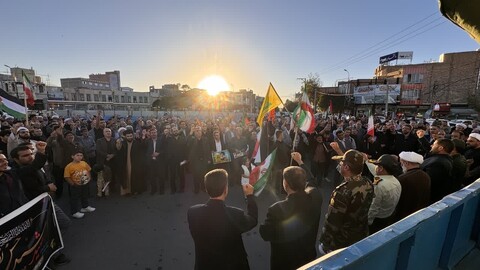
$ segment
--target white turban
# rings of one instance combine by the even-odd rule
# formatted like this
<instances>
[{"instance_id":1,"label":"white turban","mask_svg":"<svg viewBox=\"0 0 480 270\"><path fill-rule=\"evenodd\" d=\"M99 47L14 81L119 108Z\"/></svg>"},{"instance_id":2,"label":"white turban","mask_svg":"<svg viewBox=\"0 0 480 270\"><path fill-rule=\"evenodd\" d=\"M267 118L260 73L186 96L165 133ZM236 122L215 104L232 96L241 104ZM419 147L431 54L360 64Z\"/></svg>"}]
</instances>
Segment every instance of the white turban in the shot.
<instances>
[{"instance_id":1,"label":"white turban","mask_svg":"<svg viewBox=\"0 0 480 270\"><path fill-rule=\"evenodd\" d=\"M422 156L414 152L401 152L399 155L400 159L410 162L415 163L422 164L424 160Z\"/></svg>"},{"instance_id":2,"label":"white turban","mask_svg":"<svg viewBox=\"0 0 480 270\"><path fill-rule=\"evenodd\" d=\"M474 138L479 141L480 141L480 134L478 133L472 133L468 136Z\"/></svg>"}]
</instances>

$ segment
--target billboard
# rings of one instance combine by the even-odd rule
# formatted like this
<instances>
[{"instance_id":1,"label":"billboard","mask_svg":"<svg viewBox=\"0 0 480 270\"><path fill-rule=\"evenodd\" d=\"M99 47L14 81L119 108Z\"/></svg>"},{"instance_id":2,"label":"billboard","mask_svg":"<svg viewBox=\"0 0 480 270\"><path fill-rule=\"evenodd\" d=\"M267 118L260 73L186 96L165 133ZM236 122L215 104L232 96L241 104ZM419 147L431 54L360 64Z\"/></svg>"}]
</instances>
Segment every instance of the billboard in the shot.
<instances>
[{"instance_id":1,"label":"billboard","mask_svg":"<svg viewBox=\"0 0 480 270\"><path fill-rule=\"evenodd\" d=\"M398 59L398 52L397 52L395 53L394 53L383 56L380 57L379 64L383 64L394 60Z\"/></svg>"},{"instance_id":2,"label":"billboard","mask_svg":"<svg viewBox=\"0 0 480 270\"><path fill-rule=\"evenodd\" d=\"M387 99L387 88L388 90L388 104L394 104L397 102L397 98L400 94L401 86L400 84L384 84L378 85L370 85L358 86L354 88L354 92L355 104L385 104Z\"/></svg>"},{"instance_id":3,"label":"billboard","mask_svg":"<svg viewBox=\"0 0 480 270\"><path fill-rule=\"evenodd\" d=\"M398 59L407 59L412 60L413 58L413 51L409 51L407 52L398 52Z\"/></svg>"},{"instance_id":4,"label":"billboard","mask_svg":"<svg viewBox=\"0 0 480 270\"><path fill-rule=\"evenodd\" d=\"M384 64L394 60L402 60L407 59L412 60L413 56L413 51L409 51L405 52L397 52L393 53L383 56L381 56L379 60L379 64Z\"/></svg>"}]
</instances>

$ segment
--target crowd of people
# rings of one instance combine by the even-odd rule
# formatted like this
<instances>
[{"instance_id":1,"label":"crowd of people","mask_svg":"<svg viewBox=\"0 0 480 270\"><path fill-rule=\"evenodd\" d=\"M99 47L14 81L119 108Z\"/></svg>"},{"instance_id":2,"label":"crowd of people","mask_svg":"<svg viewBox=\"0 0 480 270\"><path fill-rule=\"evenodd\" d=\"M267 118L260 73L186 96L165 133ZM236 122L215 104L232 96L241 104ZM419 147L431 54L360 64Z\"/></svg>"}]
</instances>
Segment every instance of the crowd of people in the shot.
<instances>
[{"instance_id":1,"label":"crowd of people","mask_svg":"<svg viewBox=\"0 0 480 270\"><path fill-rule=\"evenodd\" d=\"M45 192L50 192L56 201L69 192L70 217L79 219L96 210L89 202L89 184L96 184L96 197L108 197L113 192L125 196L134 196L144 193L161 196L166 193L205 192L211 197L206 204L192 207L187 214L196 252L196 269L249 269L247 255L240 235L258 224L258 211L248 177L255 164L253 156L260 147L264 156L276 149L273 171L266 190L287 198L269 207L265 222L260 225L260 236L271 243L271 269L294 269L324 254L350 245L437 201L480 177L480 132L475 123L470 128L461 123L452 128L439 121L429 124L422 120L375 120L374 135L367 133L367 117L340 116L318 119L315 131L309 134L294 127L289 117L278 116L272 121L265 121L261 130L254 119L229 117L206 119L187 119L166 114L161 117L144 118L119 117L104 118L99 114L89 117L30 116L29 121L17 120L5 114L0 120L0 217L5 216L26 202ZM247 212L224 204L229 186L242 185L247 200ZM327 182L336 186L330 197L327 213L321 213L322 197L319 191ZM55 204L59 224L63 233L71 222L69 217ZM316 238L321 214L326 216L319 243ZM65 255L59 254L52 261L58 265L69 262ZM192 175L192 185L186 185L186 174ZM216 159L214 153L231 155ZM256 148L258 138L262 146Z\"/></svg>"}]
</instances>

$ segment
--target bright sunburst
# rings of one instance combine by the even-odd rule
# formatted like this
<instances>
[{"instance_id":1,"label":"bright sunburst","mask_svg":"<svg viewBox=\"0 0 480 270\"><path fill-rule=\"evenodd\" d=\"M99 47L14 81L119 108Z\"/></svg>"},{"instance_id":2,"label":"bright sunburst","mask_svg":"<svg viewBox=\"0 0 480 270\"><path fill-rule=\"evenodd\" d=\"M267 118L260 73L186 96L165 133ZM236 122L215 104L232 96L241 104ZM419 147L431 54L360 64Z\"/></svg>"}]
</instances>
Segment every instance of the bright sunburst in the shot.
<instances>
[{"instance_id":1,"label":"bright sunburst","mask_svg":"<svg viewBox=\"0 0 480 270\"><path fill-rule=\"evenodd\" d=\"M198 88L207 90L208 94L213 96L217 95L220 91L227 91L229 90L229 86L225 79L223 77L216 75L212 75L207 77L206 77L198 84Z\"/></svg>"}]
</instances>

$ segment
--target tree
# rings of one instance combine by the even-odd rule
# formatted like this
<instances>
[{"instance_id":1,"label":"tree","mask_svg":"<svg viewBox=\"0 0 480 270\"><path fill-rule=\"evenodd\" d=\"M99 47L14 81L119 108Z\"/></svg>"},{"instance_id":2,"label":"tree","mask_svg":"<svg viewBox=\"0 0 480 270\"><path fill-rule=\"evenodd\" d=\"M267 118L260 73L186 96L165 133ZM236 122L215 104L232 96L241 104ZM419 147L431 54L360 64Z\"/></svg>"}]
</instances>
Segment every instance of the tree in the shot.
<instances>
[{"instance_id":1,"label":"tree","mask_svg":"<svg viewBox=\"0 0 480 270\"><path fill-rule=\"evenodd\" d=\"M291 101L288 99L287 99L284 105L285 109L290 112L293 112L298 105L298 101Z\"/></svg>"},{"instance_id":2,"label":"tree","mask_svg":"<svg viewBox=\"0 0 480 270\"><path fill-rule=\"evenodd\" d=\"M185 92L191 90L190 86L187 84L183 84L180 88L181 90Z\"/></svg>"},{"instance_id":3,"label":"tree","mask_svg":"<svg viewBox=\"0 0 480 270\"><path fill-rule=\"evenodd\" d=\"M310 73L307 77L303 84L301 88L301 91L307 90L304 92L306 92L313 107L315 107L314 101L315 102L317 102L318 105L318 95L316 101L315 99L315 91L319 89L323 84L318 74L316 74Z\"/></svg>"}]
</instances>

